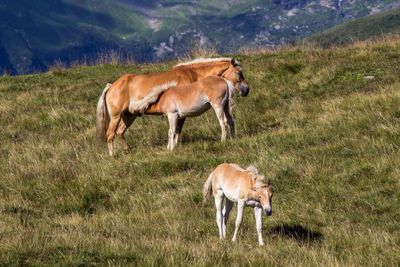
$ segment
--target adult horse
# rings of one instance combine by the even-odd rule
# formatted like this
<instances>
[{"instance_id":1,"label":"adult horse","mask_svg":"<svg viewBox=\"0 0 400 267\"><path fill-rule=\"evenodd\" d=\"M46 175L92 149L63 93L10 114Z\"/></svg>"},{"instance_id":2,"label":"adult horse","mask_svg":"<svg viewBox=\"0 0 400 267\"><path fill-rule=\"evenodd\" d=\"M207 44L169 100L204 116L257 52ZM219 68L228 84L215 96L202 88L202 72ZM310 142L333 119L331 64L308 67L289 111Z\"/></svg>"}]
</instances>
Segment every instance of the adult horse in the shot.
<instances>
[{"instance_id":1,"label":"adult horse","mask_svg":"<svg viewBox=\"0 0 400 267\"><path fill-rule=\"evenodd\" d=\"M152 103L156 102L160 94L172 86L189 84L208 76L220 76L229 69L236 69L241 71L241 66L239 62L233 58L215 58L211 59L198 59L184 63L180 63L168 71L155 74L125 74L118 79L112 84L108 84L103 91L99 99L97 106L96 118L97 122L97 136L101 139L107 139L109 154L113 155L113 141L116 133L119 138L120 143L124 149L128 149L124 136L125 131L132 123L137 116L141 116Z\"/></svg>"}]
</instances>

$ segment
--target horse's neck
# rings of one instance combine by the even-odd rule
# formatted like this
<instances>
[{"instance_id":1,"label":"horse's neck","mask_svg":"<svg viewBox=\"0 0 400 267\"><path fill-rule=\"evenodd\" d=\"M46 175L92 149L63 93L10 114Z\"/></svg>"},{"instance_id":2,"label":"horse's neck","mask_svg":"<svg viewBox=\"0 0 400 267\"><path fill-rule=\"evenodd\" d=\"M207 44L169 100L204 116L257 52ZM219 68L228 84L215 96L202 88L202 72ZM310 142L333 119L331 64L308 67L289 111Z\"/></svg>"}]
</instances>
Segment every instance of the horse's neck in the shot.
<instances>
[{"instance_id":1,"label":"horse's neck","mask_svg":"<svg viewBox=\"0 0 400 267\"><path fill-rule=\"evenodd\" d=\"M210 64L206 65L190 66L190 68L194 73L195 71L198 80L202 79L208 76L220 76L225 70L229 68L230 62L222 62L218 63L215 63L211 65Z\"/></svg>"}]
</instances>

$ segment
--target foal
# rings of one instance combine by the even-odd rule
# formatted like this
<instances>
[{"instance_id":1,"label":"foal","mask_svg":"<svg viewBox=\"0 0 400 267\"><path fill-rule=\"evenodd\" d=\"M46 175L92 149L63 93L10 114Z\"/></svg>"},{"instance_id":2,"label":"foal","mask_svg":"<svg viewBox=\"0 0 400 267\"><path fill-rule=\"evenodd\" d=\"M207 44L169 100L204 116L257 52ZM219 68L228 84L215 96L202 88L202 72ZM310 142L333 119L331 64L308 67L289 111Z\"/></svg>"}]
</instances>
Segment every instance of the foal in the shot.
<instances>
[{"instance_id":1,"label":"foal","mask_svg":"<svg viewBox=\"0 0 400 267\"><path fill-rule=\"evenodd\" d=\"M241 224L244 206L250 206L254 208L254 212L259 245L262 246L264 245L262 234L262 209L268 217L272 214L272 187L269 182L267 184L263 182L264 177L259 175L255 167L251 166L244 170L239 165L223 163L218 166L209 176L203 187L203 199L205 203L208 200L212 192L215 199L216 215L216 220L218 227L220 239L226 239L226 226L230 212L233 206L233 202L238 202L238 207L237 216L235 224L235 229L232 241L235 242L237 238L237 234ZM222 210L222 202L226 198L225 206Z\"/></svg>"},{"instance_id":2,"label":"foal","mask_svg":"<svg viewBox=\"0 0 400 267\"><path fill-rule=\"evenodd\" d=\"M161 94L157 102L153 104L146 110L145 114L151 114L156 115L163 114L167 115L169 122L169 140L167 148L173 150L176 146L186 118L200 115L212 107L214 110L219 121L222 132L220 137L223 142L226 138L226 126L229 125L231 136L235 136L234 122L231 108L233 99L232 99L236 84L238 86L242 96L247 96L249 89L247 83L241 80L240 76L233 72L231 76L227 74L223 78L215 76L209 76L201 80L188 85L177 86L170 88Z\"/></svg>"}]
</instances>

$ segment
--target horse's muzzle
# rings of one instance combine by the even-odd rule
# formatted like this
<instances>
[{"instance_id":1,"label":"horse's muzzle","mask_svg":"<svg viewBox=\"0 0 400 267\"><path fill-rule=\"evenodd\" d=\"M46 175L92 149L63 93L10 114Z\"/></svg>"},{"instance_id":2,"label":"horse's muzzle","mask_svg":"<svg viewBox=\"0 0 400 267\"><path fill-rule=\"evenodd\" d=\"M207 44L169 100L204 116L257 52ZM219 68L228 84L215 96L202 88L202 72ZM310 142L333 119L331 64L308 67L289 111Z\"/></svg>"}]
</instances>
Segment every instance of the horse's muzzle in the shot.
<instances>
[{"instance_id":1,"label":"horse's muzzle","mask_svg":"<svg viewBox=\"0 0 400 267\"><path fill-rule=\"evenodd\" d=\"M243 96L247 96L249 92L249 90L250 90L248 85L246 84L248 83L242 82L240 85L239 91L240 89L240 95Z\"/></svg>"},{"instance_id":2,"label":"horse's muzzle","mask_svg":"<svg viewBox=\"0 0 400 267\"><path fill-rule=\"evenodd\" d=\"M269 208L265 209L264 210L264 211L267 216L271 216L272 214L272 209L267 209Z\"/></svg>"}]
</instances>

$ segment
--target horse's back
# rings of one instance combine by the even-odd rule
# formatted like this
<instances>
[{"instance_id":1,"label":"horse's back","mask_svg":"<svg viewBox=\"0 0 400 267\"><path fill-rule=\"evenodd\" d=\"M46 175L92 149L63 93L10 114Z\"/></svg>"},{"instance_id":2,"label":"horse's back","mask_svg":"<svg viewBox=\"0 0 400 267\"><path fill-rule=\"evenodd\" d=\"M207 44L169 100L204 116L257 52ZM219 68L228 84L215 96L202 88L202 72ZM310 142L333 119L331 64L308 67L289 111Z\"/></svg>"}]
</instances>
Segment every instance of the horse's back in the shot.
<instances>
[{"instance_id":1,"label":"horse's back","mask_svg":"<svg viewBox=\"0 0 400 267\"><path fill-rule=\"evenodd\" d=\"M238 187L247 188L251 186L252 179L249 171L242 169L239 165L235 164L224 163L219 165L218 165L214 172L217 181L223 189L226 189L230 191Z\"/></svg>"}]
</instances>

